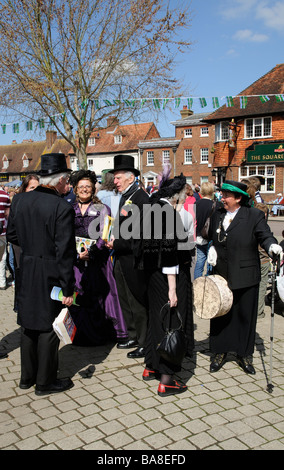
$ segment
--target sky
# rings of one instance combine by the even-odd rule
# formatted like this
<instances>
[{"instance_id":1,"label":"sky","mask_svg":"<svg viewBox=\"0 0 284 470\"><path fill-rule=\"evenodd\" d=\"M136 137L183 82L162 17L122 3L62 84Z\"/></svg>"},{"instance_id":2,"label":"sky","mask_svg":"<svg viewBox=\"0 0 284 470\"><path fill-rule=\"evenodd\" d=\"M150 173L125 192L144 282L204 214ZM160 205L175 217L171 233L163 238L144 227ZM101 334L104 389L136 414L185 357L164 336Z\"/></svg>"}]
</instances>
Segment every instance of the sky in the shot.
<instances>
[{"instance_id":1,"label":"sky","mask_svg":"<svg viewBox=\"0 0 284 470\"><path fill-rule=\"evenodd\" d=\"M218 97L221 105L225 103L222 99L227 96L235 96L280 63L284 63L284 0L183 0L182 4L187 6L192 13L191 25L184 35L192 44L190 51L180 56L178 65L174 75L182 81L185 95L194 98L192 110L196 113L213 111L212 102L212 97ZM174 109L165 113L161 112L157 121L152 117L162 137L170 137L174 136L175 129L171 122L180 119L180 109ZM0 129L0 145L10 144L14 139L19 143L24 139L33 138L37 140L45 140L45 131L36 138L29 133L12 134L12 126L8 126L4 136ZM198 97L206 97L207 107L201 109ZM173 5L181 0L170 0Z\"/></svg>"}]
</instances>

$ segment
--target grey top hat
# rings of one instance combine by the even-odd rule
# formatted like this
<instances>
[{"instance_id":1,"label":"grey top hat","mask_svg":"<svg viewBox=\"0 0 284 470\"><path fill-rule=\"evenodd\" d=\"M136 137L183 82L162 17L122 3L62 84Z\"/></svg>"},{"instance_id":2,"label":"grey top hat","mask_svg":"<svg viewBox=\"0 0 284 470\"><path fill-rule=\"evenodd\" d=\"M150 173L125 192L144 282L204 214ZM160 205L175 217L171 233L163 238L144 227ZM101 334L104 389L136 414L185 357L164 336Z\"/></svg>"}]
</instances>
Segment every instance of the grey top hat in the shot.
<instances>
[{"instance_id":1,"label":"grey top hat","mask_svg":"<svg viewBox=\"0 0 284 470\"><path fill-rule=\"evenodd\" d=\"M133 157L129 155L125 155L121 154L122 155L118 155L114 156L114 168L108 172L113 173L120 170L124 171L129 171L133 172L135 176L136 176L140 175L140 171L134 167L134 157Z\"/></svg>"},{"instance_id":2,"label":"grey top hat","mask_svg":"<svg viewBox=\"0 0 284 470\"><path fill-rule=\"evenodd\" d=\"M48 154L45 154L41 155L41 170L38 172L40 176L47 176L59 173L68 172L72 171L71 170L67 168L66 157L63 153L52 153Z\"/></svg>"}]
</instances>

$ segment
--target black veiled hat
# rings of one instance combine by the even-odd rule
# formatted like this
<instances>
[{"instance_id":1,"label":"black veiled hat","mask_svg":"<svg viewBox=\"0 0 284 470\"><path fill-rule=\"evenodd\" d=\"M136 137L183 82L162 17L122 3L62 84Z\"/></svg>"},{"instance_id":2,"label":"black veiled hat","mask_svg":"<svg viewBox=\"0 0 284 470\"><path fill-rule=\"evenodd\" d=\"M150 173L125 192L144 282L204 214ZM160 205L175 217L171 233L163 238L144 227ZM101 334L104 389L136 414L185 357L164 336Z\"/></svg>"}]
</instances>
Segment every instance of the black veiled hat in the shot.
<instances>
[{"instance_id":1,"label":"black veiled hat","mask_svg":"<svg viewBox=\"0 0 284 470\"><path fill-rule=\"evenodd\" d=\"M156 201L162 198L169 198L178 193L184 188L186 184L186 179L182 172L179 176L175 176L174 178L170 179L166 179L161 182L159 190L157 192L153 193L150 199L151 203Z\"/></svg>"},{"instance_id":2,"label":"black veiled hat","mask_svg":"<svg viewBox=\"0 0 284 470\"><path fill-rule=\"evenodd\" d=\"M82 170L75 171L71 173L69 180L72 186L75 187L81 179L90 179L93 184L95 185L97 181L96 173L95 172L90 170L86 170L82 169Z\"/></svg>"}]
</instances>

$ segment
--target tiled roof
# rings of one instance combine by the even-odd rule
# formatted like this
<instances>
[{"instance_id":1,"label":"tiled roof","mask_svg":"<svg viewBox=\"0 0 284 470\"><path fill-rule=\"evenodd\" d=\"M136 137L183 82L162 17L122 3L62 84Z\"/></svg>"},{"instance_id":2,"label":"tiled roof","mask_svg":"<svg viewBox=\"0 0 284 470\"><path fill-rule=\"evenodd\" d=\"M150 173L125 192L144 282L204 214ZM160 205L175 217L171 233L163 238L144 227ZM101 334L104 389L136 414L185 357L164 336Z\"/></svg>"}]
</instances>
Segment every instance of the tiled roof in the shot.
<instances>
[{"instance_id":1,"label":"tiled roof","mask_svg":"<svg viewBox=\"0 0 284 470\"><path fill-rule=\"evenodd\" d=\"M275 66L272 70L257 80L244 90L237 96L248 96L247 106L244 109L240 108L240 97L234 98L234 106L232 107L223 106L211 114L204 120L207 122L214 122L222 120L228 120L232 118L266 115L284 112L284 102L277 102L275 96L269 96L269 101L262 103L259 97L261 95L271 95L284 94L284 64L280 64Z\"/></svg>"},{"instance_id":2,"label":"tiled roof","mask_svg":"<svg viewBox=\"0 0 284 470\"><path fill-rule=\"evenodd\" d=\"M87 146L87 153L90 154L120 153L138 149L138 145L139 141L154 137L159 137L159 134L153 122L149 122L149 123L121 125L112 128L102 129L97 129L91 134L95 139L95 146ZM122 135L122 142L116 144L113 137L118 135Z\"/></svg>"},{"instance_id":3,"label":"tiled roof","mask_svg":"<svg viewBox=\"0 0 284 470\"><path fill-rule=\"evenodd\" d=\"M9 145L0 146L0 173L19 174L25 172L36 172L40 169L41 159L41 155L45 153L57 153L61 152L67 155L70 149L70 144L63 139L57 139L51 148L48 149L46 145L46 140L40 141L24 141L21 143L17 143ZM5 155L9 161L9 165L7 169L3 169L3 158ZM23 167L23 157L25 154L29 160L29 166L26 168Z\"/></svg>"},{"instance_id":4,"label":"tiled roof","mask_svg":"<svg viewBox=\"0 0 284 470\"><path fill-rule=\"evenodd\" d=\"M207 113L196 113L189 116L185 118L181 119L172 122L170 123L176 127L181 127L188 126L199 125L210 115L207 111Z\"/></svg>"}]
</instances>

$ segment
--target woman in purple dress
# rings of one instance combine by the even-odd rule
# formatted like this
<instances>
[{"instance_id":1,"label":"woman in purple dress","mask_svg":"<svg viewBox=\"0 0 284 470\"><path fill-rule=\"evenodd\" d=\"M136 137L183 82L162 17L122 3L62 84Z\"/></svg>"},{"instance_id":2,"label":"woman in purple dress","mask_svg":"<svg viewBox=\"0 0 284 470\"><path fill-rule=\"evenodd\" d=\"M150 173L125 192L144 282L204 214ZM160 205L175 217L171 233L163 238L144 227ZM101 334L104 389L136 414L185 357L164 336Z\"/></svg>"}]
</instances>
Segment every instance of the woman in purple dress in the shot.
<instances>
[{"instance_id":1,"label":"woman in purple dress","mask_svg":"<svg viewBox=\"0 0 284 470\"><path fill-rule=\"evenodd\" d=\"M83 240L77 242L78 249L77 262L74 268L76 282L75 289L78 293L79 306L73 305L70 311L77 328L74 344L88 346L93 346L103 344L110 340L124 341L127 337L127 331L119 302L115 281L113 275L113 267L109 250L105 247L105 243L101 238L105 216L110 214L110 209L96 197L96 176L94 172L83 170L79 170L71 175L71 180L76 196L76 201L73 206L75 211L75 234L77 238L87 239L85 245ZM88 244L90 239L96 241L90 248Z\"/></svg>"}]
</instances>

